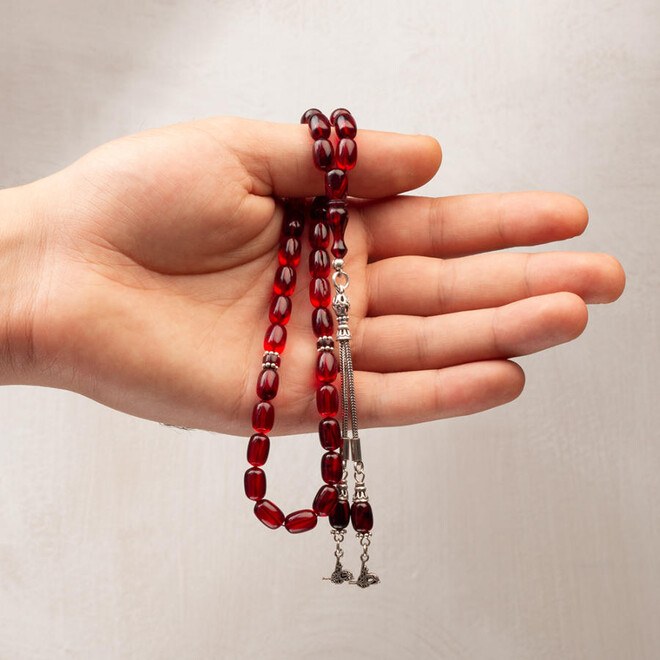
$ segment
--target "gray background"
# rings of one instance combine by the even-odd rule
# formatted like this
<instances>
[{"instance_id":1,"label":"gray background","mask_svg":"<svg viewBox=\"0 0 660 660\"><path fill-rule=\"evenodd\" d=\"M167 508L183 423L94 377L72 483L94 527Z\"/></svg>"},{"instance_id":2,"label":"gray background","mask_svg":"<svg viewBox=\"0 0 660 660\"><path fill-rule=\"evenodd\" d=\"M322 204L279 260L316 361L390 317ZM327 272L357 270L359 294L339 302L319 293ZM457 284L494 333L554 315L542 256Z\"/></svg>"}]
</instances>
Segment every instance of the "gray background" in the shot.
<instances>
[{"instance_id":1,"label":"gray background","mask_svg":"<svg viewBox=\"0 0 660 660\"><path fill-rule=\"evenodd\" d=\"M612 252L629 274L627 290L617 305L590 309L591 324L580 339L551 352L521 359L529 381L521 398L504 408L465 418L398 429L369 430L364 443L377 522L371 564L383 583L367 591L320 582L331 568L331 543L325 530L299 537L269 532L256 523L242 492L245 440L171 429L123 415L68 392L6 386L0 396L0 656L1 660L73 658L345 658L589 659L660 658L660 485L658 313L660 8L656 0L372 2L272 2L196 0L0 1L0 185L9 186L50 174L105 140L148 127L220 113L295 122L304 108L349 106L364 128L433 134L442 142L445 156L440 174L423 189L428 194L531 189L560 190L582 197L590 210L591 225L568 249ZM313 497L319 448L306 437L278 439L268 467L272 494L287 510ZM349 564L358 564L352 543Z\"/></svg>"}]
</instances>

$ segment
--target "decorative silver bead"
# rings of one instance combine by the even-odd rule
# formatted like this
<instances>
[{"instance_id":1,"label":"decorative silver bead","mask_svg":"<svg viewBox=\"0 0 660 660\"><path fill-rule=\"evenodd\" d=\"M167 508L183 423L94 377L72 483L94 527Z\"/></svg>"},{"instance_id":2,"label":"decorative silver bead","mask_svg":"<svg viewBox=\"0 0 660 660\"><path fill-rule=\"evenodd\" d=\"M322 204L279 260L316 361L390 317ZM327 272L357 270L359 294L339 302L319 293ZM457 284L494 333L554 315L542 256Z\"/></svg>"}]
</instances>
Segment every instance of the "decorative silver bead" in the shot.
<instances>
[{"instance_id":1,"label":"decorative silver bead","mask_svg":"<svg viewBox=\"0 0 660 660\"><path fill-rule=\"evenodd\" d=\"M335 270L340 271L343 269L344 262L343 259L339 258L335 258L334 260L333 258L332 266Z\"/></svg>"}]
</instances>

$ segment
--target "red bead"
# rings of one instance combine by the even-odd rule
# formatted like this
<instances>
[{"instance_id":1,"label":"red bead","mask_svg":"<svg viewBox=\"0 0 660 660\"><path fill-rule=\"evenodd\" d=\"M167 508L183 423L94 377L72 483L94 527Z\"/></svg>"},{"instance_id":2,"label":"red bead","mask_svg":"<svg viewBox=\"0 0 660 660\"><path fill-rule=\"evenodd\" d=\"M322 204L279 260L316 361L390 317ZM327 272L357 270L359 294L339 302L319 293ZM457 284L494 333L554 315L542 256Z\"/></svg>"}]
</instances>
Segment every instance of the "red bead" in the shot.
<instances>
[{"instance_id":1,"label":"red bead","mask_svg":"<svg viewBox=\"0 0 660 660\"><path fill-rule=\"evenodd\" d=\"M327 252L323 249L318 249L311 252L309 256L309 267L310 275L313 277L327 278L330 273L330 261Z\"/></svg>"},{"instance_id":2,"label":"red bead","mask_svg":"<svg viewBox=\"0 0 660 660\"><path fill-rule=\"evenodd\" d=\"M301 243L299 239L295 237L288 237L284 236L282 238L278 252L278 260L280 265L287 266L297 267L300 262L301 248Z\"/></svg>"},{"instance_id":3,"label":"red bead","mask_svg":"<svg viewBox=\"0 0 660 660\"><path fill-rule=\"evenodd\" d=\"M267 435L257 433L252 435L248 443L247 452L247 461L252 465L256 467L263 466L266 462L268 457L270 445L270 441Z\"/></svg>"},{"instance_id":4,"label":"red bead","mask_svg":"<svg viewBox=\"0 0 660 660\"><path fill-rule=\"evenodd\" d=\"M327 223L323 221L318 221L310 225L309 239L311 247L315 249L324 249L328 247L330 239L330 234Z\"/></svg>"},{"instance_id":5,"label":"red bead","mask_svg":"<svg viewBox=\"0 0 660 660\"><path fill-rule=\"evenodd\" d=\"M299 533L311 530L317 525L317 515L313 510L307 509L300 510L295 511L286 516L284 523L285 528L291 533Z\"/></svg>"},{"instance_id":6,"label":"red bead","mask_svg":"<svg viewBox=\"0 0 660 660\"><path fill-rule=\"evenodd\" d=\"M334 126L338 117L342 115L350 117L352 120L352 115L350 111L345 108L337 108L331 113L330 118L330 123Z\"/></svg>"},{"instance_id":7,"label":"red bead","mask_svg":"<svg viewBox=\"0 0 660 660\"><path fill-rule=\"evenodd\" d=\"M291 299L287 296L278 295L272 298L269 310L269 320L273 323L277 323L282 325L286 325L290 319L292 308L292 304Z\"/></svg>"},{"instance_id":8,"label":"red bead","mask_svg":"<svg viewBox=\"0 0 660 660\"><path fill-rule=\"evenodd\" d=\"M316 377L318 382L323 383L331 383L336 380L338 369L338 364L333 351L319 351L316 366Z\"/></svg>"},{"instance_id":9,"label":"red bead","mask_svg":"<svg viewBox=\"0 0 660 660\"><path fill-rule=\"evenodd\" d=\"M310 207L309 214L312 220L318 221L319 220L323 220L325 217L326 207L328 200L328 198L324 196L317 196L313 198Z\"/></svg>"},{"instance_id":10,"label":"red bead","mask_svg":"<svg viewBox=\"0 0 660 660\"><path fill-rule=\"evenodd\" d=\"M259 433L267 433L271 431L274 423L274 408L270 402L260 401L254 405L252 416L252 425L254 430Z\"/></svg>"},{"instance_id":11,"label":"red bead","mask_svg":"<svg viewBox=\"0 0 660 660\"><path fill-rule=\"evenodd\" d=\"M316 277L310 281L309 290L310 301L311 301L314 307L328 307L331 302L331 291L329 281L325 278Z\"/></svg>"},{"instance_id":12,"label":"red bead","mask_svg":"<svg viewBox=\"0 0 660 660\"><path fill-rule=\"evenodd\" d=\"M272 529L276 529L284 523L284 514L275 504L268 500L262 499L255 504L254 511L255 515L263 524Z\"/></svg>"},{"instance_id":13,"label":"red bead","mask_svg":"<svg viewBox=\"0 0 660 660\"><path fill-rule=\"evenodd\" d=\"M287 334L286 329L283 325L275 323L270 325L266 332L263 345L265 351L272 351L281 353L285 347Z\"/></svg>"},{"instance_id":14,"label":"red bead","mask_svg":"<svg viewBox=\"0 0 660 660\"><path fill-rule=\"evenodd\" d=\"M279 383L279 379L278 372L274 369L266 368L263 369L258 378L256 389L258 397L264 401L272 400L277 394Z\"/></svg>"},{"instance_id":15,"label":"red bead","mask_svg":"<svg viewBox=\"0 0 660 660\"><path fill-rule=\"evenodd\" d=\"M357 126L355 120L349 112L348 114L342 114L337 116L335 120L335 132L339 138L347 138L354 139L357 133Z\"/></svg>"},{"instance_id":16,"label":"red bead","mask_svg":"<svg viewBox=\"0 0 660 660\"><path fill-rule=\"evenodd\" d=\"M343 470L342 457L339 453L333 452L327 452L322 456L321 463L321 474L324 482L330 485L335 485L341 481Z\"/></svg>"},{"instance_id":17,"label":"red bead","mask_svg":"<svg viewBox=\"0 0 660 660\"><path fill-rule=\"evenodd\" d=\"M352 525L356 532L363 533L369 532L373 527L373 515L370 503L368 502L361 501L359 502L353 502L350 513Z\"/></svg>"},{"instance_id":18,"label":"red bead","mask_svg":"<svg viewBox=\"0 0 660 660\"><path fill-rule=\"evenodd\" d=\"M319 109L315 108L311 108L305 111L302 116L300 122L302 124L307 124L312 116L316 115L323 114Z\"/></svg>"},{"instance_id":19,"label":"red bead","mask_svg":"<svg viewBox=\"0 0 660 660\"><path fill-rule=\"evenodd\" d=\"M343 235L348 222L348 209L344 200L331 200L327 207L326 214L326 218L329 225L333 232Z\"/></svg>"},{"instance_id":20,"label":"red bead","mask_svg":"<svg viewBox=\"0 0 660 660\"><path fill-rule=\"evenodd\" d=\"M296 281L296 272L291 266L280 266L275 273L273 289L276 294L286 295L288 296L292 295L295 289Z\"/></svg>"},{"instance_id":21,"label":"red bead","mask_svg":"<svg viewBox=\"0 0 660 660\"><path fill-rule=\"evenodd\" d=\"M326 384L318 387L316 394L317 410L323 417L334 416L338 410L338 394L336 388L332 385Z\"/></svg>"},{"instance_id":22,"label":"red bead","mask_svg":"<svg viewBox=\"0 0 660 660\"><path fill-rule=\"evenodd\" d=\"M322 113L311 115L308 123L310 134L314 140L326 139L330 137L331 131L329 120Z\"/></svg>"},{"instance_id":23,"label":"red bead","mask_svg":"<svg viewBox=\"0 0 660 660\"><path fill-rule=\"evenodd\" d=\"M323 336L329 336L333 334L334 324L331 313L327 307L316 307L312 313L312 326L314 333L317 338Z\"/></svg>"},{"instance_id":24,"label":"red bead","mask_svg":"<svg viewBox=\"0 0 660 660\"><path fill-rule=\"evenodd\" d=\"M329 417L321 420L319 424L319 437L321 445L323 448L329 451L333 451L339 449L343 443L341 436L341 432L340 425L337 419L333 417Z\"/></svg>"},{"instance_id":25,"label":"red bead","mask_svg":"<svg viewBox=\"0 0 660 660\"><path fill-rule=\"evenodd\" d=\"M334 486L322 485L314 499L312 507L315 513L320 516L328 516L334 509L338 500L338 495L337 490Z\"/></svg>"},{"instance_id":26,"label":"red bead","mask_svg":"<svg viewBox=\"0 0 660 660\"><path fill-rule=\"evenodd\" d=\"M338 500L334 510L330 513L329 518L330 525L335 529L341 530L346 528L350 522L350 506L348 500Z\"/></svg>"},{"instance_id":27,"label":"red bead","mask_svg":"<svg viewBox=\"0 0 660 660\"><path fill-rule=\"evenodd\" d=\"M355 141L349 138L343 138L338 142L337 153L337 166L344 170L351 170L356 166L358 152L357 149L357 145Z\"/></svg>"},{"instance_id":28,"label":"red bead","mask_svg":"<svg viewBox=\"0 0 660 660\"><path fill-rule=\"evenodd\" d=\"M282 235L289 237L298 237L302 234L304 226L304 217L302 213L295 212L297 213L285 214L282 227Z\"/></svg>"},{"instance_id":29,"label":"red bead","mask_svg":"<svg viewBox=\"0 0 660 660\"><path fill-rule=\"evenodd\" d=\"M314 142L313 147L313 160L316 167L321 170L325 171L331 168L333 165L334 150L331 142L326 139L319 139Z\"/></svg>"},{"instance_id":30,"label":"red bead","mask_svg":"<svg viewBox=\"0 0 660 660\"><path fill-rule=\"evenodd\" d=\"M326 172L325 179L325 188L327 196L332 199L342 198L347 194L348 188L348 179L344 170L335 168Z\"/></svg>"},{"instance_id":31,"label":"red bead","mask_svg":"<svg viewBox=\"0 0 660 660\"><path fill-rule=\"evenodd\" d=\"M342 236L341 238L335 239L332 246L331 251L332 255L337 258L344 258L347 253L347 247Z\"/></svg>"},{"instance_id":32,"label":"red bead","mask_svg":"<svg viewBox=\"0 0 660 660\"><path fill-rule=\"evenodd\" d=\"M248 498L254 500L261 500L264 496L266 492L266 477L264 471L258 467L252 467L245 471L244 480L244 484L245 492Z\"/></svg>"}]
</instances>

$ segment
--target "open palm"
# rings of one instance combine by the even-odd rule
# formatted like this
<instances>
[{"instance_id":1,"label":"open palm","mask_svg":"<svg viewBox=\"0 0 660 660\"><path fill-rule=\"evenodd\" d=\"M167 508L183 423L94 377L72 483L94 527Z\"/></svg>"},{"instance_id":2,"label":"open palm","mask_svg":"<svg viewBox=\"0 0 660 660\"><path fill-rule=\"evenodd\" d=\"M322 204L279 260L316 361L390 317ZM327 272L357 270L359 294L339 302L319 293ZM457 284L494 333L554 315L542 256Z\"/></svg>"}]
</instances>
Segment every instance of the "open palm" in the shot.
<instances>
[{"instance_id":1,"label":"open palm","mask_svg":"<svg viewBox=\"0 0 660 660\"><path fill-rule=\"evenodd\" d=\"M30 322L33 365L24 381L71 389L125 412L171 424L246 435L261 361L283 207L276 197L321 195L324 179L313 166L306 126L274 124L234 118L216 118L144 132L105 144L62 171L35 184L47 203L39 225L42 242ZM606 255L556 252L530 255L492 252L502 248L556 241L582 233L587 221L586 209L575 197L552 193L487 194L439 198L395 196L429 181L439 167L441 155L437 142L429 137L359 131L360 158L350 177L351 215L346 236L357 395L363 426L379 426L410 423L478 411L515 399L523 387L523 372L510 358L543 349L579 336L587 320L585 302L611 302L622 292L624 277L618 262ZM275 434L308 431L316 424L313 378L316 353L307 294L306 254L303 250L276 407Z\"/></svg>"}]
</instances>

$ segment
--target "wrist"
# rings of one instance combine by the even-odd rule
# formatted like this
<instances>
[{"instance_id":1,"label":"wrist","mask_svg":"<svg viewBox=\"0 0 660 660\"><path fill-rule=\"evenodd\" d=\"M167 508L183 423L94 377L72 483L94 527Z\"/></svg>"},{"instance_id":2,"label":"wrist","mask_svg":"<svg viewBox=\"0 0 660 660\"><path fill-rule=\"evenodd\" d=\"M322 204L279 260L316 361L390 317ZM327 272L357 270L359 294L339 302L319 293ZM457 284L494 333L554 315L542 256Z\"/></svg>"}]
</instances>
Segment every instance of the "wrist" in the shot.
<instances>
[{"instance_id":1,"label":"wrist","mask_svg":"<svg viewBox=\"0 0 660 660\"><path fill-rule=\"evenodd\" d=\"M40 188L38 182L28 185L0 190L0 384L19 384L31 382L37 359L34 343L33 330L36 316L41 304L42 274L46 242L40 199Z\"/></svg>"}]
</instances>

